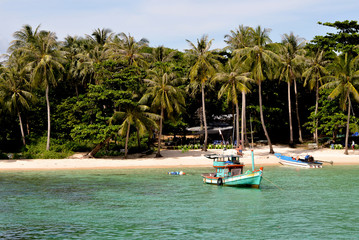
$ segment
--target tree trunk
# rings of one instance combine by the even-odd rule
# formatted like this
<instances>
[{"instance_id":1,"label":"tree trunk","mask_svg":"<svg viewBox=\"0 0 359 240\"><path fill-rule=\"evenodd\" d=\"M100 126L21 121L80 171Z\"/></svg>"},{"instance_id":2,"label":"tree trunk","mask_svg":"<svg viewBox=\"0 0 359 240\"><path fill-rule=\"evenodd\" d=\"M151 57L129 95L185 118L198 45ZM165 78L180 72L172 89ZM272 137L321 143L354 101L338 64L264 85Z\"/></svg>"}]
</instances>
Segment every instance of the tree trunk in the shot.
<instances>
[{"instance_id":1,"label":"tree trunk","mask_svg":"<svg viewBox=\"0 0 359 240\"><path fill-rule=\"evenodd\" d=\"M244 149L244 145L245 141L244 136L246 128L245 126L246 120L245 114L246 106L246 94L243 90L242 93L242 104L241 121L241 136L242 142L241 141L242 149L243 151Z\"/></svg>"},{"instance_id":2,"label":"tree trunk","mask_svg":"<svg viewBox=\"0 0 359 240\"><path fill-rule=\"evenodd\" d=\"M315 131L314 138L316 139L314 139L317 145L318 146L319 146L318 133L318 121L317 116L319 104L319 82L317 78L316 85L316 97L315 114L314 122L315 126Z\"/></svg>"},{"instance_id":3,"label":"tree trunk","mask_svg":"<svg viewBox=\"0 0 359 240\"><path fill-rule=\"evenodd\" d=\"M104 146L109 142L112 137L113 136L111 136L107 138L102 142L97 145L96 146L95 148L90 151L87 155L88 157L92 158L96 157L95 156L102 148Z\"/></svg>"},{"instance_id":4,"label":"tree trunk","mask_svg":"<svg viewBox=\"0 0 359 240\"><path fill-rule=\"evenodd\" d=\"M288 105L289 119L289 123L290 137L289 144L292 148L293 144L293 128L292 123L291 106L291 100L290 87L290 83L289 81L287 82L288 88Z\"/></svg>"},{"instance_id":5,"label":"tree trunk","mask_svg":"<svg viewBox=\"0 0 359 240\"><path fill-rule=\"evenodd\" d=\"M47 109L48 125L47 141L46 150L49 151L50 149L50 133L51 129L50 114L50 110L49 93L49 85L47 85L46 88L46 95Z\"/></svg>"},{"instance_id":6,"label":"tree trunk","mask_svg":"<svg viewBox=\"0 0 359 240\"><path fill-rule=\"evenodd\" d=\"M263 130L267 139L270 150L270 152L268 153L274 154L274 151L268 134L264 121L262 105L262 101L261 88L261 82L262 81L258 80L259 94L259 98L260 112L260 116Z\"/></svg>"},{"instance_id":7,"label":"tree trunk","mask_svg":"<svg viewBox=\"0 0 359 240\"><path fill-rule=\"evenodd\" d=\"M237 141L236 148L238 148L240 140L239 135L239 111L238 100L235 105L236 105L236 139ZM242 140L243 143L243 137L241 138Z\"/></svg>"},{"instance_id":8,"label":"tree trunk","mask_svg":"<svg viewBox=\"0 0 359 240\"><path fill-rule=\"evenodd\" d=\"M138 148L138 152L141 152L141 142L139 130L136 128L137 130L137 134Z\"/></svg>"},{"instance_id":9,"label":"tree trunk","mask_svg":"<svg viewBox=\"0 0 359 240\"><path fill-rule=\"evenodd\" d=\"M18 115L20 128L22 137L22 141L24 146L26 145L25 136L23 128L22 120L20 112L18 110Z\"/></svg>"},{"instance_id":10,"label":"tree trunk","mask_svg":"<svg viewBox=\"0 0 359 240\"><path fill-rule=\"evenodd\" d=\"M303 143L302 133L300 120L299 109L298 99L297 86L295 78L294 81L294 88L295 96L296 112L298 126L299 140L300 143Z\"/></svg>"},{"instance_id":11,"label":"tree trunk","mask_svg":"<svg viewBox=\"0 0 359 240\"><path fill-rule=\"evenodd\" d=\"M347 123L346 130L345 145L345 149L344 154L347 155L348 155L348 144L349 132L350 116L351 100L350 102L349 92L348 95L348 108Z\"/></svg>"},{"instance_id":12,"label":"tree trunk","mask_svg":"<svg viewBox=\"0 0 359 240\"><path fill-rule=\"evenodd\" d=\"M161 108L161 114L160 121L160 125L158 140L158 149L156 155L156 157L162 157L161 152L160 154L161 145L162 129L163 120L164 110L162 106Z\"/></svg>"},{"instance_id":13,"label":"tree trunk","mask_svg":"<svg viewBox=\"0 0 359 240\"><path fill-rule=\"evenodd\" d=\"M205 85L206 84L202 83L202 89L201 87L202 95L202 102L203 118L205 134L205 137L203 146L202 151L207 151L207 141L208 137L207 124L206 118L205 105L205 93L204 91Z\"/></svg>"},{"instance_id":14,"label":"tree trunk","mask_svg":"<svg viewBox=\"0 0 359 240\"><path fill-rule=\"evenodd\" d=\"M128 126L126 135L125 146L125 153L124 158L127 158L128 152L128 143L129 139L130 127L131 126L129 120L128 122Z\"/></svg>"}]
</instances>

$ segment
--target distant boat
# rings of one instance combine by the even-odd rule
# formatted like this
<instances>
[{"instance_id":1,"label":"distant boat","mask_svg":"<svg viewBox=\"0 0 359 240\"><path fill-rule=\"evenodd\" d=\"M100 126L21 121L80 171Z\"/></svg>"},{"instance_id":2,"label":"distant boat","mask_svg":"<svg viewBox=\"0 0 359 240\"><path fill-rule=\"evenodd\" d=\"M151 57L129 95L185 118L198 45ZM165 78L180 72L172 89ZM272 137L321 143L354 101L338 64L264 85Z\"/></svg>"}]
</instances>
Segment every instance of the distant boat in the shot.
<instances>
[{"instance_id":1,"label":"distant boat","mask_svg":"<svg viewBox=\"0 0 359 240\"><path fill-rule=\"evenodd\" d=\"M214 184L220 186L225 186L248 187L259 188L262 178L263 172L263 168L257 169L259 170L254 170L253 155L252 156L252 170L248 170L245 172L243 172L244 164L240 162L241 155L236 155L232 154L228 155L220 154L211 154L205 156L208 158L213 159L213 166L217 171L213 173L205 173L201 175L203 178L203 182L209 184Z\"/></svg>"},{"instance_id":2,"label":"distant boat","mask_svg":"<svg viewBox=\"0 0 359 240\"><path fill-rule=\"evenodd\" d=\"M275 156L279 158L280 159L279 163L283 165L293 166L297 167L310 168L322 168L322 165L323 163L319 161L315 161L313 157L308 155L307 154L304 158L296 157L292 157L283 155L279 153L275 153Z\"/></svg>"}]
</instances>

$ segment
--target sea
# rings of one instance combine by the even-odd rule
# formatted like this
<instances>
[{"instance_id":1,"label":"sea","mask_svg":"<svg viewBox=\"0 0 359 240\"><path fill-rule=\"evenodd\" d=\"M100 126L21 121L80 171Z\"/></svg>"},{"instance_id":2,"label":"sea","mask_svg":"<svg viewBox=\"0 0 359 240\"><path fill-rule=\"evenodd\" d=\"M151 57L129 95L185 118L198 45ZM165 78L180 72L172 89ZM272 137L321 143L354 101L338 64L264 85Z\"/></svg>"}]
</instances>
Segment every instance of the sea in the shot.
<instances>
[{"instance_id":1,"label":"sea","mask_svg":"<svg viewBox=\"0 0 359 240\"><path fill-rule=\"evenodd\" d=\"M33 171L0 171L0 239L187 239L359 239L359 166L342 165L338 166L325 165L323 169L308 169L273 166L264 167L264 176L260 189L241 188L210 185L203 183L201 173L212 172L214 168L170 168L79 170ZM167 175L171 171L184 171L187 175Z\"/></svg>"}]
</instances>

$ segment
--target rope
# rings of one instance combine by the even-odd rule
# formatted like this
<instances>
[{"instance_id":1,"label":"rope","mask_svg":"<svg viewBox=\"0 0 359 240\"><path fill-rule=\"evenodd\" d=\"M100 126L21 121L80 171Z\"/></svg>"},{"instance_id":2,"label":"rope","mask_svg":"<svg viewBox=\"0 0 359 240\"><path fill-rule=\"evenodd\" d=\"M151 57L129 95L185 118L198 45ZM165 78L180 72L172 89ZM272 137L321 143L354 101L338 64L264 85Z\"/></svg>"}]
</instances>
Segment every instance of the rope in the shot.
<instances>
[{"instance_id":1,"label":"rope","mask_svg":"<svg viewBox=\"0 0 359 240\"><path fill-rule=\"evenodd\" d=\"M263 178L271 183L279 189L283 191L283 189L278 186L268 179L266 177L262 176Z\"/></svg>"}]
</instances>

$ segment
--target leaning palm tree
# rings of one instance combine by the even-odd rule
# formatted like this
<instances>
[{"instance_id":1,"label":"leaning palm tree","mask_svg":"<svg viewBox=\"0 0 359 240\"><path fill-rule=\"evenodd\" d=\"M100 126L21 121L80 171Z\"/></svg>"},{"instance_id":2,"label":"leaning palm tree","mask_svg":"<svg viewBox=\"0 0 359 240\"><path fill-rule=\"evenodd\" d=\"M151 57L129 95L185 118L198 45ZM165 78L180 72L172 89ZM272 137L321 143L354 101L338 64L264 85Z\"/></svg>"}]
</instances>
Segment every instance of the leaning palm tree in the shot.
<instances>
[{"instance_id":1,"label":"leaning palm tree","mask_svg":"<svg viewBox=\"0 0 359 240\"><path fill-rule=\"evenodd\" d=\"M296 105L296 109L298 125L299 135L299 142L303 142L302 137L298 106L297 94L296 79L300 78L301 74L301 66L304 60L304 40L296 36L292 33L288 34L284 34L282 37L282 44L280 48L281 67L280 68L280 80L286 80L288 87L288 103L289 117L290 135L290 139L289 144L294 145L293 134L292 118L291 107L291 85L294 85Z\"/></svg>"},{"instance_id":2,"label":"leaning palm tree","mask_svg":"<svg viewBox=\"0 0 359 240\"><path fill-rule=\"evenodd\" d=\"M48 127L47 140L46 150L50 150L50 134L51 130L50 113L50 107L49 94L50 86L55 86L60 77L61 71L65 70L62 64L64 63L64 53L58 50L58 44L55 33L46 31L41 31L36 35L36 39L32 45L18 49L24 54L23 61L27 63L27 68L31 74L31 78L33 86L39 86L45 89L47 108Z\"/></svg>"},{"instance_id":3,"label":"leaning palm tree","mask_svg":"<svg viewBox=\"0 0 359 240\"><path fill-rule=\"evenodd\" d=\"M229 60L225 66L223 71L216 74L213 79L215 81L220 81L222 84L221 88L218 93L218 97L220 98L225 95L227 98L227 103L231 102L235 105L236 111L236 130L237 148L239 145L239 139L241 139L242 150L244 147L244 116L243 112L245 112L245 94L250 91L248 87L248 82L255 81L249 77L250 73L241 71L242 70L239 66L239 64L234 57L233 59ZM239 101L238 97L242 92L242 115L241 119L242 121L242 125L241 138L239 138Z\"/></svg>"},{"instance_id":4,"label":"leaning palm tree","mask_svg":"<svg viewBox=\"0 0 359 240\"><path fill-rule=\"evenodd\" d=\"M247 47L241 49L235 50L235 53L243 58L244 63L252 73L252 75L258 86L260 114L261 121L263 130L268 142L270 153L274 153L271 141L264 122L263 110L262 101L262 92L261 88L262 82L272 75L272 70L279 61L279 56L267 48L267 44L271 42L269 35L270 29L262 29L259 25L256 29L252 29L253 46Z\"/></svg>"},{"instance_id":5,"label":"leaning palm tree","mask_svg":"<svg viewBox=\"0 0 359 240\"><path fill-rule=\"evenodd\" d=\"M176 87L177 83L180 81L174 73L169 73L162 68L151 70L148 71L148 79L143 80L148 86L147 90L143 97L142 97L141 101L148 101L148 98L152 100L151 106L155 109L159 109L160 111L158 142L158 148L157 152L156 157L161 157L160 151L161 147L162 130L163 126L164 114L166 110L168 116L171 116L175 111L179 113L183 112L183 108L185 101L184 94L180 88Z\"/></svg>"},{"instance_id":6,"label":"leaning palm tree","mask_svg":"<svg viewBox=\"0 0 359 240\"><path fill-rule=\"evenodd\" d=\"M131 126L135 126L140 136L142 136L148 131L153 128L157 128L156 120L160 117L156 114L148 112L149 108L148 106L137 103L132 102L128 102L122 105L123 111L116 111L110 120L110 124L120 121L123 123L120 125L119 134L126 137L125 144L125 153L124 157L127 158L128 152L128 144L130 133Z\"/></svg>"},{"instance_id":7,"label":"leaning palm tree","mask_svg":"<svg viewBox=\"0 0 359 240\"><path fill-rule=\"evenodd\" d=\"M358 58L352 58L346 52L344 55L336 57L335 61L333 63L332 68L335 76L329 76L325 78L329 80L329 82L323 85L322 88L334 88L328 97L332 99L339 97L340 101L340 107L344 110L348 110L345 142L345 150L344 154L348 155L348 145L349 129L350 117L351 101L350 97L352 96L355 100L359 102L359 95L357 87L359 83L359 75Z\"/></svg>"},{"instance_id":8,"label":"leaning palm tree","mask_svg":"<svg viewBox=\"0 0 359 240\"><path fill-rule=\"evenodd\" d=\"M23 145L26 145L25 135L24 132L21 114L22 111L30 108L30 104L34 99L34 95L29 91L29 86L26 81L24 71L20 69L18 64L11 64L8 68L2 67L3 71L0 76L0 91L4 104L6 108L10 113L14 113L18 115L19 122L22 138Z\"/></svg>"},{"instance_id":9,"label":"leaning palm tree","mask_svg":"<svg viewBox=\"0 0 359 240\"><path fill-rule=\"evenodd\" d=\"M316 92L315 115L314 123L315 127L314 140L318 146L319 143L318 140L318 121L317 116L319 105L319 89L320 87L323 83L322 78L328 74L326 67L329 63L329 60L326 60L324 55L324 51L319 51L318 49L318 52L313 56L309 56L306 61L307 69L302 75L305 79L304 81L304 85L305 87L308 83L311 91L314 87Z\"/></svg>"},{"instance_id":10,"label":"leaning palm tree","mask_svg":"<svg viewBox=\"0 0 359 240\"><path fill-rule=\"evenodd\" d=\"M196 82L201 85L202 103L202 113L204 125L205 135L203 147L202 151L207 151L207 142L208 136L206 115L205 104L205 88L206 84L211 77L216 73L216 69L220 66L218 59L217 61L218 55L214 51L210 49L213 40L208 40L208 36L204 35L201 39L197 39L197 45L193 44L190 40L186 40L190 45L192 49L186 50L187 55L194 58L194 62L191 68L190 67L189 77L192 82Z\"/></svg>"}]
</instances>

